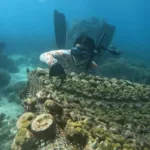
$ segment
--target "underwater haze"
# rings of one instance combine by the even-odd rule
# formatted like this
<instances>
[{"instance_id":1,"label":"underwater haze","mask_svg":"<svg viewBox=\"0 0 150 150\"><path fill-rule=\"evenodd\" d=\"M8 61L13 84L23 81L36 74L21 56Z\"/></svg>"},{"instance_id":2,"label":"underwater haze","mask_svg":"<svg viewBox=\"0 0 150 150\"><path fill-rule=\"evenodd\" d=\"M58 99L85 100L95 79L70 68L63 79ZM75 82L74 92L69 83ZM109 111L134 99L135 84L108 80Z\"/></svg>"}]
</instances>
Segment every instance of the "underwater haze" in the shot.
<instances>
[{"instance_id":1,"label":"underwater haze","mask_svg":"<svg viewBox=\"0 0 150 150\"><path fill-rule=\"evenodd\" d=\"M145 61L150 55L150 41L149 43L150 35L150 19L149 14L150 0L122 0L124 1L116 0L111 1L109 0L83 0L79 1L73 0L12 0L0 0L0 41L4 41L6 43L5 51L10 53L23 52L42 52L48 49L52 49L52 42L54 41L53 22L53 13L54 9L64 13L69 26L70 26L74 20L80 20L92 17L96 17L105 19L111 24L117 25L116 31L114 39L115 43L118 47L124 51L133 51L133 53L139 54L145 58Z\"/></svg>"},{"instance_id":2,"label":"underwater haze","mask_svg":"<svg viewBox=\"0 0 150 150\"><path fill-rule=\"evenodd\" d=\"M14 150L23 149L27 150L40 149L77 149L91 149L91 146L96 148L105 149L118 149L123 150L132 149L150 150L150 65L150 0L0 0L0 150L10 150L10 146ZM102 49L97 53L92 45L92 53L85 51L79 51L85 49L84 45L77 45L69 52L68 50L46 52L57 48L55 40L54 23L54 9L62 13L66 16L67 25L66 48L71 48L76 38L83 32L91 36L95 41L101 30L102 21L105 20L108 24L117 26L112 42L104 54ZM78 74L78 70L82 72L89 71L92 75ZM103 37L103 42L108 37L105 33ZM43 119L39 118L45 111L48 115L42 115ZM50 140L57 133L56 140ZM66 76L64 75L72 72L77 72ZM87 44L94 45L92 40ZM38 116L40 123L36 125ZM51 76L60 76L55 79ZM60 41L58 46L63 45ZM105 47L101 43L100 47ZM62 18L58 17L60 22ZM63 28L61 23L61 27L59 31ZM106 27L110 27L105 23ZM51 69L48 71L49 65ZM35 126L39 125L39 129ZM52 117L48 117L52 114Z\"/></svg>"}]
</instances>

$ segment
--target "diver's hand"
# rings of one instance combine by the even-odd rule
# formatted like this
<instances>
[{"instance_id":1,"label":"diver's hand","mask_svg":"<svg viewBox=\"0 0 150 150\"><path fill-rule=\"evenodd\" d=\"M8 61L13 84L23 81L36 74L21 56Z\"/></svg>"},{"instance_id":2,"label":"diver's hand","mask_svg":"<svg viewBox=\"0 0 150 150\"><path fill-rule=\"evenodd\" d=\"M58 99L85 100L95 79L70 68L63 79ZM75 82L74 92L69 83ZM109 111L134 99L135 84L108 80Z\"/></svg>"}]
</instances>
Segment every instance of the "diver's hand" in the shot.
<instances>
[{"instance_id":1,"label":"diver's hand","mask_svg":"<svg viewBox=\"0 0 150 150\"><path fill-rule=\"evenodd\" d=\"M50 77L55 76L65 76L66 75L64 69L62 65L58 63L55 63L54 65L50 67L49 71L49 75Z\"/></svg>"}]
</instances>

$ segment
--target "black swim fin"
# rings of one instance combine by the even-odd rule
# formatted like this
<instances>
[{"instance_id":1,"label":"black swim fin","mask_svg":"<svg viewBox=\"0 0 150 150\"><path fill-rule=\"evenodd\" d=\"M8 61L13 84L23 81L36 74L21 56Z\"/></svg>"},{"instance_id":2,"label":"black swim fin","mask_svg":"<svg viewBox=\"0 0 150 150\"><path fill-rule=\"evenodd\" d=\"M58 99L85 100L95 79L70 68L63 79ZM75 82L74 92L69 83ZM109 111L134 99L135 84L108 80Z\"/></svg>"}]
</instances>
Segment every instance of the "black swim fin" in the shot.
<instances>
[{"instance_id":1,"label":"black swim fin","mask_svg":"<svg viewBox=\"0 0 150 150\"><path fill-rule=\"evenodd\" d=\"M108 49L108 47L112 40L116 27L105 22L104 21L102 29L100 31L99 35L98 35L96 44L97 50L103 49L106 50Z\"/></svg>"},{"instance_id":2,"label":"black swim fin","mask_svg":"<svg viewBox=\"0 0 150 150\"><path fill-rule=\"evenodd\" d=\"M55 36L56 44L59 49L63 49L65 48L66 40L66 21L65 16L64 14L59 12L56 10L54 10L54 26Z\"/></svg>"},{"instance_id":3,"label":"black swim fin","mask_svg":"<svg viewBox=\"0 0 150 150\"><path fill-rule=\"evenodd\" d=\"M97 54L95 58L95 61L99 64L102 60L103 55L104 57L104 53L105 51L109 51L108 48L108 47L112 40L116 27L105 22L104 22L99 34L97 38L96 45L96 49L98 53ZM110 51L111 55L113 52L111 53Z\"/></svg>"}]
</instances>

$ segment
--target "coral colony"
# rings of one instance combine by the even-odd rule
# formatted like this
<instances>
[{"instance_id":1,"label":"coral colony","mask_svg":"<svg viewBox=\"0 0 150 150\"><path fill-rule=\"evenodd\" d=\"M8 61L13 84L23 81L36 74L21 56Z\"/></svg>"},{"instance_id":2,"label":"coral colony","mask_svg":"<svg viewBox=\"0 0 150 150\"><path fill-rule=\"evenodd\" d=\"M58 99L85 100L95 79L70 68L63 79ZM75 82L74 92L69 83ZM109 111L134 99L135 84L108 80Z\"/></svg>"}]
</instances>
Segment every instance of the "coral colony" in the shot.
<instances>
[{"instance_id":1,"label":"coral colony","mask_svg":"<svg viewBox=\"0 0 150 150\"><path fill-rule=\"evenodd\" d=\"M28 83L26 88L21 92L20 96L23 100L23 104L25 111L20 117L17 122L17 128L18 130L11 147L12 150L53 150L57 149L70 150L137 150L135 149L150 150L150 145L149 141L150 135L150 122L149 118L150 104L149 100L150 98L150 86L131 82L123 79L118 80L114 78L110 79L97 76L88 75L71 73L64 78L58 77L53 77L49 78L49 73L45 70L39 68L33 71L28 71Z\"/></svg>"}]
</instances>

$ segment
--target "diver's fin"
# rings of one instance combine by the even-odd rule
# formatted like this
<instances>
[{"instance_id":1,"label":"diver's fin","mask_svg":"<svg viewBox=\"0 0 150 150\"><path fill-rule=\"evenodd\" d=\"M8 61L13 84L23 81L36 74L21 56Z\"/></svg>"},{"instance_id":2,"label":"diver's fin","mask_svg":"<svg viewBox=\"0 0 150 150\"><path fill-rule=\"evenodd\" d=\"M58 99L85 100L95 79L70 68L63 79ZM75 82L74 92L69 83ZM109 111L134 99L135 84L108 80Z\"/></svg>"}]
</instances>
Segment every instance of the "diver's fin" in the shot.
<instances>
[{"instance_id":1,"label":"diver's fin","mask_svg":"<svg viewBox=\"0 0 150 150\"><path fill-rule=\"evenodd\" d=\"M59 49L63 49L65 48L66 38L66 21L65 16L64 14L59 12L56 10L54 10L54 24L55 36L56 44Z\"/></svg>"},{"instance_id":2,"label":"diver's fin","mask_svg":"<svg viewBox=\"0 0 150 150\"><path fill-rule=\"evenodd\" d=\"M99 34L97 40L96 44L97 50L101 50L102 49L107 50L109 45L111 42L115 31L116 27L112 25L107 24L109 23L104 22L102 29L101 29Z\"/></svg>"},{"instance_id":3,"label":"diver's fin","mask_svg":"<svg viewBox=\"0 0 150 150\"><path fill-rule=\"evenodd\" d=\"M95 58L95 60L97 63L98 64L102 62L104 60L102 59L106 50L108 51L108 47L112 40L116 27L112 25L107 24L109 23L104 22L99 34L97 38L96 45L96 49L98 52Z\"/></svg>"}]
</instances>

